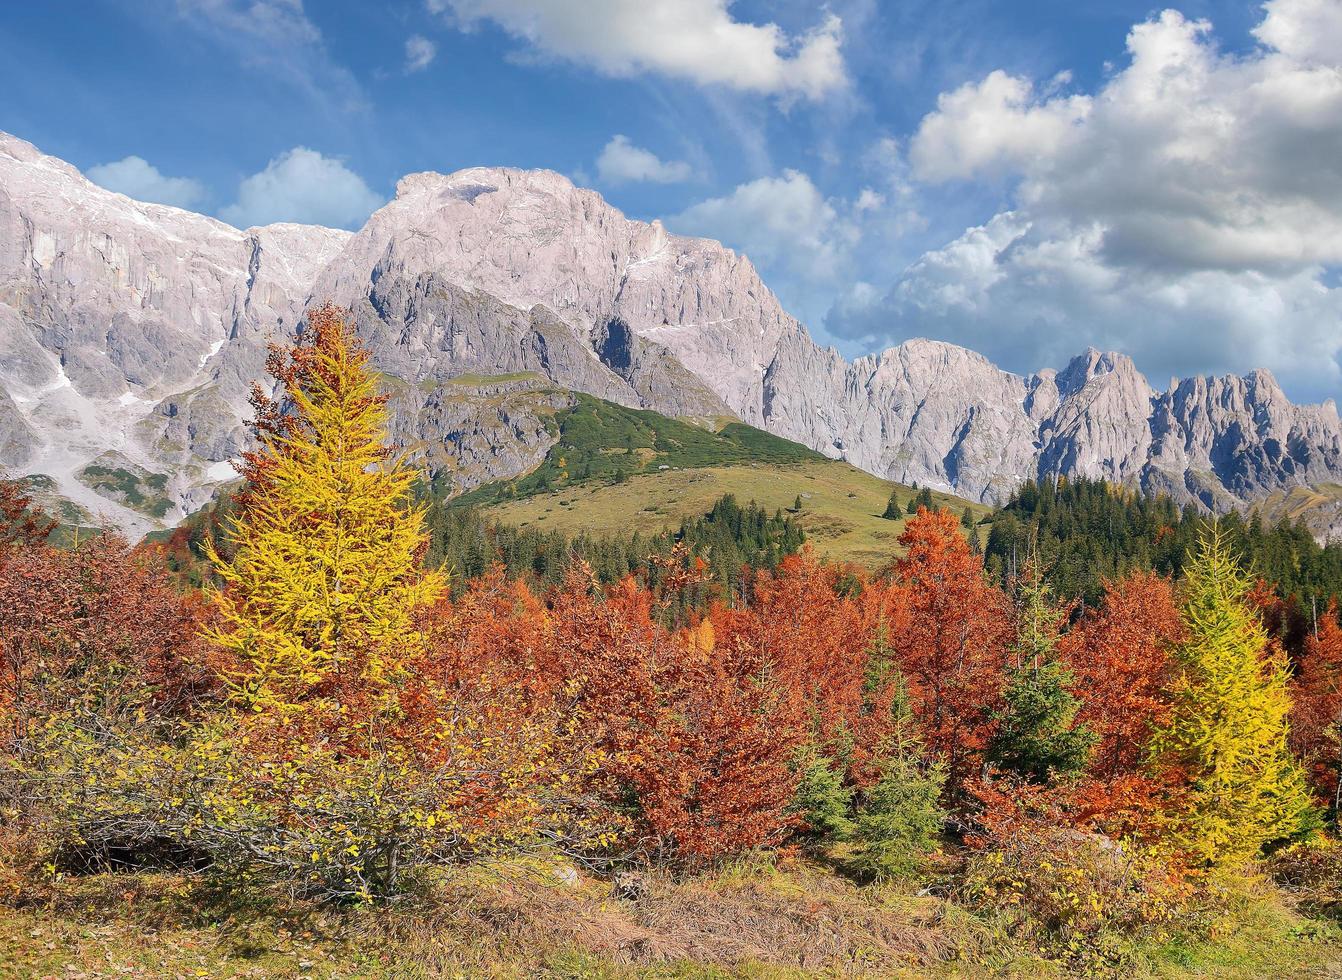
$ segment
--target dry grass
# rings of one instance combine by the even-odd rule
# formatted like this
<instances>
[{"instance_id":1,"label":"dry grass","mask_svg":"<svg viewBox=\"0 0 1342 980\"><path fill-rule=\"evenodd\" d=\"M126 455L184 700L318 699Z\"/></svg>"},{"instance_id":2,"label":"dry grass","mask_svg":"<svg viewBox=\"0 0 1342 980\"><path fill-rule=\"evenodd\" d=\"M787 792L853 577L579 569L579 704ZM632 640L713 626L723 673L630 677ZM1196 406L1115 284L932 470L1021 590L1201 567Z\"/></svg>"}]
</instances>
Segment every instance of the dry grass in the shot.
<instances>
[{"instance_id":1,"label":"dry grass","mask_svg":"<svg viewBox=\"0 0 1342 980\"><path fill-rule=\"evenodd\" d=\"M822 869L795 860L782 865L748 864L714 875L679 880L653 873L636 899L616 898L609 882L584 876L557 879L553 874L515 867L492 873L477 871L441 883L428 896L401 906L334 913L299 904L205 892L187 878L157 875L88 878L34 891L0 912L0 976L164 976L271 977L303 975L352 977L537 976L785 976L918 974L977 950L946 928L944 902L891 890L861 889Z\"/></svg>"},{"instance_id":2,"label":"dry grass","mask_svg":"<svg viewBox=\"0 0 1342 980\"><path fill-rule=\"evenodd\" d=\"M992 916L976 916L943 899L915 894L909 886L859 887L815 863L783 856L776 862L751 860L713 874L680 878L653 872L619 898L605 880L539 866L471 870L441 882L422 898L394 906L334 911L254 893L208 891L189 877L162 875L106 876L70 880L29 889L0 908L0 977L81 980L118 977L227 978L436 978L440 977L771 978L874 976L1065 977L1066 971L1011 940ZM1299 917L1262 897L1251 897L1216 943L1191 943L1150 950L1132 976L1337 977L1342 969L1335 938L1301 936Z\"/></svg>"},{"instance_id":3,"label":"dry grass","mask_svg":"<svg viewBox=\"0 0 1342 980\"><path fill-rule=\"evenodd\" d=\"M678 882L664 876L647 876L645 893L635 900L614 898L607 883L587 881L573 887L556 887L537 878L515 878L488 888L461 884L440 895L436 913L401 920L409 931L396 936L399 946L423 945L428 953L448 931L494 937L486 960L521 950L575 949L610 966L638 968L686 964L735 970L753 965L800 971L802 975L894 972L945 963L968 952L943 926L944 903L888 890L882 893L865 890L810 866L792 862L777 870L763 864L713 876ZM436 966L461 961L469 949L457 948Z\"/></svg>"}]
</instances>

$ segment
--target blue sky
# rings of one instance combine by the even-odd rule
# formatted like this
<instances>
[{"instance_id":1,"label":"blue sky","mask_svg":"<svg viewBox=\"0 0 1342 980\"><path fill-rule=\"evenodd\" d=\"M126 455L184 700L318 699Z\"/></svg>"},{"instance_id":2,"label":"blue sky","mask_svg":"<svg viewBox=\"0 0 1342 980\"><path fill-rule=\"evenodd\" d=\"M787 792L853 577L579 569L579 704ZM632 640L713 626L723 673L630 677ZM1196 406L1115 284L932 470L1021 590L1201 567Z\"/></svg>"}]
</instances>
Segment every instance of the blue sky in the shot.
<instances>
[{"instance_id":1,"label":"blue sky","mask_svg":"<svg viewBox=\"0 0 1342 980\"><path fill-rule=\"evenodd\" d=\"M248 224L285 219L357 226L407 172L491 165L553 168L597 189L628 214L719 239L750 254L771 286L818 337L853 357L920 334L966 344L1015 371L1060 365L1088 344L1130 352L1159 388L1170 374L1272 368L1295 397L1324 398L1342 392L1342 67L1342 0L1272 0L1268 4L1189 0L1171 11L1121 0L740 2L683 0L86 0L7 5L0 21L0 126L73 163L104 185Z\"/></svg>"}]
</instances>

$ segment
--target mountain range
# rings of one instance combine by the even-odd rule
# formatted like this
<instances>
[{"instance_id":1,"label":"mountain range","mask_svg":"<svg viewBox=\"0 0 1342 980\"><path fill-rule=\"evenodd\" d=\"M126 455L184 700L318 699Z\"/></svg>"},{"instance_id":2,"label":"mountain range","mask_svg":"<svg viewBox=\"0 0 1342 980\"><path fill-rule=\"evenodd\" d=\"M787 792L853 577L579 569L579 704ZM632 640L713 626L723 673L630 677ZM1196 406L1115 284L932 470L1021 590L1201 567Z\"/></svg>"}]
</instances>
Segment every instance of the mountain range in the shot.
<instances>
[{"instance_id":1,"label":"mountain range","mask_svg":"<svg viewBox=\"0 0 1342 980\"><path fill-rule=\"evenodd\" d=\"M213 218L108 192L23 140L0 133L0 475L25 478L73 521L102 519L137 535L175 522L210 500L246 443L249 384L262 376L268 342L291 338L307 307L329 301L350 308L392 395L394 438L418 454L439 484L460 492L537 466L557 437L549 419L579 393L712 426L735 418L892 480L920 484L986 503L1000 501L1025 478L1095 476L1220 512L1310 484L1342 483L1342 428L1335 405L1294 406L1268 372L1176 380L1158 392L1124 354L1088 350L1063 367L1023 377L1002 370L972 350L920 338L851 362L815 342L762 281L749 260L714 241L670 235L661 224L628 219L596 194L553 172L492 168L410 175L358 232L284 223L238 230Z\"/></svg>"}]
</instances>

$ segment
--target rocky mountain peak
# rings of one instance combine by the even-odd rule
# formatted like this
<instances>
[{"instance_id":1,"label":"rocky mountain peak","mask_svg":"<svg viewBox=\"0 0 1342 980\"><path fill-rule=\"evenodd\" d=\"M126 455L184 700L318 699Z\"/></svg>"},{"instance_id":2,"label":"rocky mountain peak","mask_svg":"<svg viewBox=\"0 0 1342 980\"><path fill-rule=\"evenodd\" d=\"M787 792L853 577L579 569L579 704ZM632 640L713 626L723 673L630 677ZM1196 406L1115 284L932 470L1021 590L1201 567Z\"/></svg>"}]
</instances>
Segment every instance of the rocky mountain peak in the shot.
<instances>
[{"instance_id":1,"label":"rocky mountain peak","mask_svg":"<svg viewBox=\"0 0 1342 980\"><path fill-rule=\"evenodd\" d=\"M59 496L134 532L175 519L207 498L244 444L247 383L263 374L266 342L290 337L307 304L332 301L351 308L394 394L396 435L462 488L530 466L550 438L542 414L574 390L676 416L736 417L888 477L999 501L1024 479L1057 474L1104 477L1222 510L1279 488L1342 478L1342 429L1335 406L1293 406L1267 371L1236 378L1190 378L1157 395L1128 356L1089 349L1064 367L1021 378L954 344L918 338L847 364L834 350L818 346L760 279L749 260L714 241L671 235L660 223L635 221L558 173L485 167L410 175L357 233L283 223L241 231L209 217L136 201L97 187L71 167L14 137L0 134L0 466L8 475L41 475ZM463 375L525 377L472 400L451 379ZM108 490L138 480L160 496Z\"/></svg>"},{"instance_id":2,"label":"rocky mountain peak","mask_svg":"<svg viewBox=\"0 0 1342 980\"><path fill-rule=\"evenodd\" d=\"M1115 351L1104 352L1089 347L1084 353L1072 359L1066 367L1055 375L1055 381L1060 391L1069 395L1077 393L1093 380L1101 378L1112 378L1120 383L1134 386L1147 392L1149 396L1154 393L1129 356Z\"/></svg>"}]
</instances>

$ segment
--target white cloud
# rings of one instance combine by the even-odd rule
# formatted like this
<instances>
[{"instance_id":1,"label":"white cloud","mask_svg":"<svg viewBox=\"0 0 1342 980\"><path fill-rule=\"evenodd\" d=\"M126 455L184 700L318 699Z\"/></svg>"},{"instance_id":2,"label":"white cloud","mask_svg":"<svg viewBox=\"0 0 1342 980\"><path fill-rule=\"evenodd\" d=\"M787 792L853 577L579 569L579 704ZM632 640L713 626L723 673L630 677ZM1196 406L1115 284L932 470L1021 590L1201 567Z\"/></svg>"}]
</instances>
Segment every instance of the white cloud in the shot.
<instances>
[{"instance_id":1,"label":"white cloud","mask_svg":"<svg viewBox=\"0 0 1342 980\"><path fill-rule=\"evenodd\" d=\"M220 212L220 217L240 228L283 221L353 228L363 223L371 212L383 203L383 199L369 188L362 178L348 169L341 162L304 147L295 147L269 162L265 169L244 179L239 186L237 201Z\"/></svg>"},{"instance_id":2,"label":"white cloud","mask_svg":"<svg viewBox=\"0 0 1342 980\"><path fill-rule=\"evenodd\" d=\"M1312 267L1281 275L1208 269L1164 273L1115 266L1103 253L1103 230L1096 226L1064 236L1042 234L1022 215L1006 212L915 262L878 310L916 328L912 332L948 336L1018 370L1061 365L1087 345L1132 353L1158 386L1165 376L1238 371L1267 367L1312 396L1335 393L1339 376L1337 357L1342 348L1342 291L1325 287Z\"/></svg>"},{"instance_id":3,"label":"white cloud","mask_svg":"<svg viewBox=\"0 0 1342 980\"><path fill-rule=\"evenodd\" d=\"M405 55L406 59L405 70L409 73L417 72L425 69L433 62L437 53L436 45L430 40L420 35L413 35L405 42Z\"/></svg>"},{"instance_id":4,"label":"white cloud","mask_svg":"<svg viewBox=\"0 0 1342 980\"><path fill-rule=\"evenodd\" d=\"M449 14L457 25L468 30L483 21L492 21L540 54L588 65L605 74L622 77L650 71L704 85L720 85L742 91L787 97L822 98L846 85L839 17L829 14L807 34L791 37L775 24L756 25L735 20L729 11L730 0L429 0L430 9Z\"/></svg>"},{"instance_id":5,"label":"white cloud","mask_svg":"<svg viewBox=\"0 0 1342 980\"><path fill-rule=\"evenodd\" d=\"M1272 0L1256 33L1261 47L1240 56L1219 51L1208 24L1168 11L1131 29L1127 61L1091 96L1036 95L1030 83L999 74L946 95L921 126L909 153L919 176L931 181L986 172L1017 177L1014 207L910 265L884 301L863 312L836 307L829 328L849 336L938 336L973 346L1019 371L1054 363L1088 344L1128 351L1153 375L1269 367L1297 392L1312 397L1335 393L1342 380L1342 291L1336 284L1342 259L1342 45L1329 42L1342 28L1342 5L1333 0Z\"/></svg>"},{"instance_id":6,"label":"white cloud","mask_svg":"<svg viewBox=\"0 0 1342 980\"><path fill-rule=\"evenodd\" d=\"M885 206L886 201L883 195L869 187L865 187L861 190L857 199L854 204L855 211L860 212L875 211Z\"/></svg>"},{"instance_id":7,"label":"white cloud","mask_svg":"<svg viewBox=\"0 0 1342 980\"><path fill-rule=\"evenodd\" d=\"M681 161L663 161L650 151L632 144L626 136L616 134L603 149L596 162L598 177L606 184L630 182L674 183L686 181L692 176L692 169L688 163Z\"/></svg>"},{"instance_id":8,"label":"white cloud","mask_svg":"<svg viewBox=\"0 0 1342 980\"><path fill-rule=\"evenodd\" d=\"M826 199L805 174L789 169L780 177L765 177L737 186L729 195L706 200L667 220L667 226L680 233L718 239L750 256L756 264L802 280L829 281L836 278L850 250L860 236L860 229L832 202Z\"/></svg>"},{"instance_id":9,"label":"white cloud","mask_svg":"<svg viewBox=\"0 0 1342 980\"><path fill-rule=\"evenodd\" d=\"M309 102L331 115L339 116L367 105L362 89L352 73L330 56L320 30L307 15L302 0L176 0L177 12L184 23L206 36L221 49L227 51L249 69L263 71L303 94ZM158 4L141 3L128 5L146 17L158 18Z\"/></svg>"},{"instance_id":10,"label":"white cloud","mask_svg":"<svg viewBox=\"0 0 1342 980\"><path fill-rule=\"evenodd\" d=\"M966 178L1001 165L1016 166L1053 155L1077 124L1087 117L1091 101L1083 96L1059 96L1038 101L1029 80L1008 75L1000 70L993 72L979 84L969 83L938 98L937 110L923 119L909 152L916 176L923 180L937 181L955 178Z\"/></svg>"},{"instance_id":11,"label":"white cloud","mask_svg":"<svg viewBox=\"0 0 1342 980\"><path fill-rule=\"evenodd\" d=\"M139 156L131 155L120 160L90 167L85 175L96 184L138 200L159 203L187 209L197 206L206 196L204 184L192 178L164 176L159 170Z\"/></svg>"},{"instance_id":12,"label":"white cloud","mask_svg":"<svg viewBox=\"0 0 1342 980\"><path fill-rule=\"evenodd\" d=\"M237 35L247 36L268 45L302 45L319 43L321 33L307 17L301 0L178 0L177 7L183 16L200 20Z\"/></svg>"},{"instance_id":13,"label":"white cloud","mask_svg":"<svg viewBox=\"0 0 1342 980\"><path fill-rule=\"evenodd\" d=\"M1265 45L1302 62L1326 65L1336 65L1342 46L1342 7L1334 0L1297 0L1291 3L1265 3L1265 18L1254 31L1255 36Z\"/></svg>"}]
</instances>

